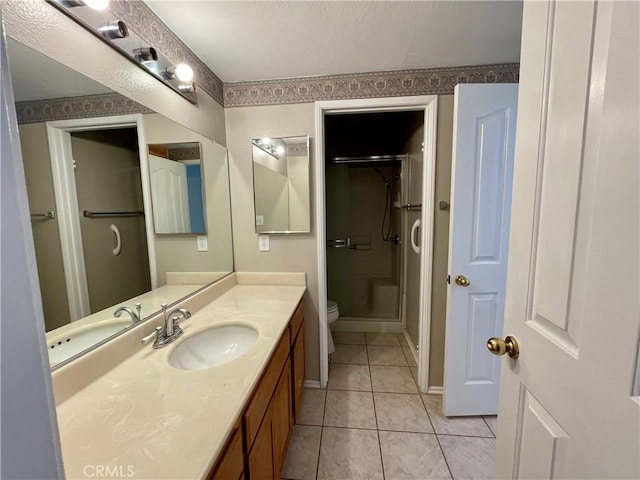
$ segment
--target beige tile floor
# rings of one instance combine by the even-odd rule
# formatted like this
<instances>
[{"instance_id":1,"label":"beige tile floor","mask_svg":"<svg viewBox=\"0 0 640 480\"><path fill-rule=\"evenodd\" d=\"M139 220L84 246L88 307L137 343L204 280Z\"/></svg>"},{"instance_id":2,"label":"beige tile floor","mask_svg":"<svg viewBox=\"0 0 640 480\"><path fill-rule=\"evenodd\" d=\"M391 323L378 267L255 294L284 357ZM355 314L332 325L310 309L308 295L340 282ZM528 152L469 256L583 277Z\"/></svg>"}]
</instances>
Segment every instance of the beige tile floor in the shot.
<instances>
[{"instance_id":1,"label":"beige tile floor","mask_svg":"<svg viewBox=\"0 0 640 480\"><path fill-rule=\"evenodd\" d=\"M365 480L492 479L495 448L496 417L467 417L447 418L442 413L440 396L420 394L415 381L418 369L402 335L387 334L337 333L333 336L337 347L331 359L328 390L305 389L301 412L292 433L282 478L289 480Z\"/></svg>"}]
</instances>

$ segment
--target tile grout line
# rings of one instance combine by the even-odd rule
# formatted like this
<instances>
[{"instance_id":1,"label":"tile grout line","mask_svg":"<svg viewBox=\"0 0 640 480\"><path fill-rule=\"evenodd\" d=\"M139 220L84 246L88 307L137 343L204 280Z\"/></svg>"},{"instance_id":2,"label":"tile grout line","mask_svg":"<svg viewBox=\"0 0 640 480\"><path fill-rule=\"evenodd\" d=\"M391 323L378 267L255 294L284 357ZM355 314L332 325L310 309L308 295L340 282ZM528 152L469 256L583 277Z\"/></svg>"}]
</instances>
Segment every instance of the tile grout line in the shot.
<instances>
[{"instance_id":1,"label":"tile grout line","mask_svg":"<svg viewBox=\"0 0 640 480\"><path fill-rule=\"evenodd\" d=\"M323 425L303 424L295 424L297 425L321 428L331 428L340 429L357 430L374 431L376 430L384 432L397 433L407 433L425 435L433 435L449 437L461 437L475 439L486 439L493 440L495 437L482 436L466 435L462 434L440 433L420 431L404 430L395 430L388 428L369 428L349 426ZM364 394L368 392L360 392Z\"/></svg>"},{"instance_id":2,"label":"tile grout line","mask_svg":"<svg viewBox=\"0 0 640 480\"><path fill-rule=\"evenodd\" d=\"M483 416L481 416L481 417L494 438L498 438L495 435L495 433L486 420L487 419Z\"/></svg>"},{"instance_id":3,"label":"tile grout line","mask_svg":"<svg viewBox=\"0 0 640 480\"><path fill-rule=\"evenodd\" d=\"M326 409L328 389L325 389L324 396L323 409L320 428L320 441L318 451L318 455L316 463L316 472L315 479L318 480L320 459L322 448L322 442L324 430L324 421Z\"/></svg>"},{"instance_id":4,"label":"tile grout line","mask_svg":"<svg viewBox=\"0 0 640 480\"><path fill-rule=\"evenodd\" d=\"M372 390L371 394L372 396L373 409L376 427L376 435L378 442L380 458L382 472L382 479L385 480L385 475L384 462L382 454L381 439L380 441L379 427L377 417L376 405L375 400L375 395L373 391L373 382L371 372L371 366L369 362L368 367ZM367 357L369 361L368 352L368 345L366 345ZM366 341L366 333L365 335L365 343Z\"/></svg>"},{"instance_id":5,"label":"tile grout line","mask_svg":"<svg viewBox=\"0 0 640 480\"><path fill-rule=\"evenodd\" d=\"M420 395L423 404L427 413L428 418L434 432L436 439L437 442L446 465L450 475L453 480L455 480L447 459L437 434L429 413L429 409L428 409L423 397Z\"/></svg>"}]
</instances>

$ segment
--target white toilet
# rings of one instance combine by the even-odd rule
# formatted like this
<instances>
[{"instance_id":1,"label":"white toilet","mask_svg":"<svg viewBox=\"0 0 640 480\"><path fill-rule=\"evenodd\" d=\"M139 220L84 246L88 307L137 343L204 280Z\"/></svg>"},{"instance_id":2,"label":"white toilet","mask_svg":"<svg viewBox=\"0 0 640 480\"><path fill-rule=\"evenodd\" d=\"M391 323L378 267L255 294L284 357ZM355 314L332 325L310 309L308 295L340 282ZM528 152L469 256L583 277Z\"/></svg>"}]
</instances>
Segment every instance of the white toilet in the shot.
<instances>
[{"instance_id":1,"label":"white toilet","mask_svg":"<svg viewBox=\"0 0 640 480\"><path fill-rule=\"evenodd\" d=\"M330 326L334 322L338 319L339 315L338 305L335 301L327 300L327 323L328 349L328 353L331 354L335 351L335 347Z\"/></svg>"}]
</instances>

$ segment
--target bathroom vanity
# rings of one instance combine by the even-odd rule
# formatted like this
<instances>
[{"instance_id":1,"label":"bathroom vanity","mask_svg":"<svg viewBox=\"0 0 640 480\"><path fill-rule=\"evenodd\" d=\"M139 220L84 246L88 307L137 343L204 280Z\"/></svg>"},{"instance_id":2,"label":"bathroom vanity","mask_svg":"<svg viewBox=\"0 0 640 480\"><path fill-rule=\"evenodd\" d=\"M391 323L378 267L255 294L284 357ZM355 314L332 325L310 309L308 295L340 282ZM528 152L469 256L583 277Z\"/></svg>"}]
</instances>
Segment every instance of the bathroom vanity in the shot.
<instances>
[{"instance_id":1,"label":"bathroom vanity","mask_svg":"<svg viewBox=\"0 0 640 480\"><path fill-rule=\"evenodd\" d=\"M306 290L304 274L262 274L234 273L186 299L181 306L190 310L193 316L181 324L185 334L172 344L160 349L140 344L140 340L163 322L161 316L155 317L52 373L65 472L68 478L86 478L94 476L97 468L130 474L134 478L164 478L265 479L280 478L290 434L300 403L305 373L304 294ZM257 331L255 343L241 356L213 367L190 370L174 367L170 362L171 355L183 342L205 331L231 325L243 326ZM118 356L118 361L106 366L104 358Z\"/></svg>"}]
</instances>

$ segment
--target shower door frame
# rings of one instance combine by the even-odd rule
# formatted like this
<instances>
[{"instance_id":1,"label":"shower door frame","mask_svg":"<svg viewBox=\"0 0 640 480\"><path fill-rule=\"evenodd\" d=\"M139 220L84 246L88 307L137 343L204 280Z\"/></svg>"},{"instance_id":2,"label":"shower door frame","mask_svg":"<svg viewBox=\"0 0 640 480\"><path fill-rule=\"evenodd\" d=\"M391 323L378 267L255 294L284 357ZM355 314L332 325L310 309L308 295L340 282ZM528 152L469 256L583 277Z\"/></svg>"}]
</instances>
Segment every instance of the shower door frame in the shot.
<instances>
[{"instance_id":1,"label":"shower door frame","mask_svg":"<svg viewBox=\"0 0 640 480\"><path fill-rule=\"evenodd\" d=\"M125 115L50 121L46 123L47 134L52 172L60 239L62 247L62 257L71 322L90 315L88 285L84 257L75 179L73 154L71 146L71 133L119 128L136 128L141 179L143 206L145 213L145 232L147 244L151 289L157 288L157 269L155 255L155 246L150 187L146 142L141 114Z\"/></svg>"},{"instance_id":2,"label":"shower door frame","mask_svg":"<svg viewBox=\"0 0 640 480\"><path fill-rule=\"evenodd\" d=\"M318 258L318 290L320 370L320 388L326 388L328 382L327 305L326 238L326 224L324 144L325 139L324 122L325 115L403 111L424 111L424 117L422 203L420 242L421 250L420 282L421 286L420 303L419 340L421 348L418 353L418 381L421 392L426 393L428 389L431 315L431 295L433 252L433 239L435 196L435 172L438 95L426 95L424 96L390 97L369 99L322 101L315 102L315 167L316 213L315 217Z\"/></svg>"}]
</instances>

